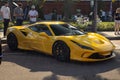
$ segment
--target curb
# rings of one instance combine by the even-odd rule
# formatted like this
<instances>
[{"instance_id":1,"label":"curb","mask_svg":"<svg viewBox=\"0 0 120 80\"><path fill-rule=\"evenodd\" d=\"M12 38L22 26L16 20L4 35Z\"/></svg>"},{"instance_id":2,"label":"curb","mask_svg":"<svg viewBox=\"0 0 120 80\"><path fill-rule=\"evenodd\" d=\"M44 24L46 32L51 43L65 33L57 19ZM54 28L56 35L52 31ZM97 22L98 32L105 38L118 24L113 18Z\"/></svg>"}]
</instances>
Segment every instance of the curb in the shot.
<instances>
[{"instance_id":1,"label":"curb","mask_svg":"<svg viewBox=\"0 0 120 80\"><path fill-rule=\"evenodd\" d=\"M97 33L104 36L108 39L111 40L120 40L120 35L114 35L114 34L113 30L112 32L106 31L108 32L99 32Z\"/></svg>"},{"instance_id":2,"label":"curb","mask_svg":"<svg viewBox=\"0 0 120 80\"><path fill-rule=\"evenodd\" d=\"M106 37L107 39L112 40L120 40L120 37Z\"/></svg>"},{"instance_id":3,"label":"curb","mask_svg":"<svg viewBox=\"0 0 120 80\"><path fill-rule=\"evenodd\" d=\"M1 42L2 44L6 44L7 43L7 39L5 38L1 38Z\"/></svg>"}]
</instances>

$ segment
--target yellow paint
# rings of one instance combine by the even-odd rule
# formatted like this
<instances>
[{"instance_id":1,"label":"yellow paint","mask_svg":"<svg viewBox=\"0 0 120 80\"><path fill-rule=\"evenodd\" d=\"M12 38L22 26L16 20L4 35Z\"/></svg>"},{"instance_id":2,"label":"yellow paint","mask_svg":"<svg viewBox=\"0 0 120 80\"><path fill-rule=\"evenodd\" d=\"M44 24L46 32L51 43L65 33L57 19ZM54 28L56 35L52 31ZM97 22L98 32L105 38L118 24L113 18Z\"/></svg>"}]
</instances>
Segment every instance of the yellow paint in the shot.
<instances>
[{"instance_id":1,"label":"yellow paint","mask_svg":"<svg viewBox=\"0 0 120 80\"><path fill-rule=\"evenodd\" d=\"M98 53L104 56L109 55L115 48L114 46L108 39L101 35L96 33L90 33L82 35L68 36L55 36L54 32L52 30L49 25L52 24L66 24L65 22L57 21L58 22L52 21L46 21L42 22L38 22L34 24L43 24L47 25L49 29L53 35L54 36L48 36L43 33L40 34L40 33L35 32L30 29L29 28L30 25L24 26L15 26L8 28L7 33L7 35L12 32L13 33L16 35L18 42L18 48L28 50L34 50L38 51L43 52L46 54L52 55L52 47L55 42L59 40L65 42L70 49L70 59L74 60L83 61L89 61L87 62L94 61L100 61L109 59L114 57L115 56L114 54L111 56L107 58L101 59L91 59L89 58L92 54L97 53ZM91 48L94 50L84 49L82 48L78 45L76 44L80 44ZM26 32L27 34L25 37L21 31ZM75 43L71 41L75 41L77 43ZM34 25L33 23L32 25Z\"/></svg>"}]
</instances>

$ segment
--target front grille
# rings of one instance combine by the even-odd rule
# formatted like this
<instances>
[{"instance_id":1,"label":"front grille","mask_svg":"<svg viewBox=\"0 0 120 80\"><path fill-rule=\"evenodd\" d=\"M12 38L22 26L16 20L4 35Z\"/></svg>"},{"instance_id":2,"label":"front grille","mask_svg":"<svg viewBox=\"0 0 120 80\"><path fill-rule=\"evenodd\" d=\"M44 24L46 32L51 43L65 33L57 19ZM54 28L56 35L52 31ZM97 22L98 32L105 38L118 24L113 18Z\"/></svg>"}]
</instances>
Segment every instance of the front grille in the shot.
<instances>
[{"instance_id":1,"label":"front grille","mask_svg":"<svg viewBox=\"0 0 120 80\"><path fill-rule=\"evenodd\" d=\"M108 58L112 55L112 51L111 54L105 56L98 53L96 53L92 54L89 58L94 59L101 59Z\"/></svg>"}]
</instances>

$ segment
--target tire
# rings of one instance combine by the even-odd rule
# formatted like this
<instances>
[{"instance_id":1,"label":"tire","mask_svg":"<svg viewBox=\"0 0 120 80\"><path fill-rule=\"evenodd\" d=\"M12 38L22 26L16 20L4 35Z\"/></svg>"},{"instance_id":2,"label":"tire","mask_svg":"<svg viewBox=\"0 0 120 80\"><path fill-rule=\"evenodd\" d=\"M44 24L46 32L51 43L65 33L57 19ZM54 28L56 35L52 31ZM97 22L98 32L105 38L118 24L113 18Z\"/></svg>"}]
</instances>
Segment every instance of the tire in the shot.
<instances>
[{"instance_id":1,"label":"tire","mask_svg":"<svg viewBox=\"0 0 120 80\"><path fill-rule=\"evenodd\" d=\"M53 55L57 60L66 62L70 61L70 50L66 43L65 43L62 41L58 41L54 43L52 50Z\"/></svg>"},{"instance_id":2,"label":"tire","mask_svg":"<svg viewBox=\"0 0 120 80\"><path fill-rule=\"evenodd\" d=\"M18 48L18 42L16 37L13 33L9 33L7 37L7 41L8 47L12 50L17 50Z\"/></svg>"}]
</instances>

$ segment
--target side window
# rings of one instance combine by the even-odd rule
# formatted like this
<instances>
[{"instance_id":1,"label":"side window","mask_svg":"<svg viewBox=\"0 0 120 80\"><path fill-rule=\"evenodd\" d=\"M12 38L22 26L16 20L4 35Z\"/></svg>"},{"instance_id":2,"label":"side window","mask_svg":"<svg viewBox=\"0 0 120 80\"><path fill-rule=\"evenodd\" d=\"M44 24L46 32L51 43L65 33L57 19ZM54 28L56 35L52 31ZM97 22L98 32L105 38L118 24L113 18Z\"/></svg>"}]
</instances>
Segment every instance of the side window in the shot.
<instances>
[{"instance_id":1,"label":"side window","mask_svg":"<svg viewBox=\"0 0 120 80\"><path fill-rule=\"evenodd\" d=\"M40 31L38 32L46 32L46 35L47 33L50 37L52 35L49 29L46 25L42 24L36 26L38 27Z\"/></svg>"},{"instance_id":2,"label":"side window","mask_svg":"<svg viewBox=\"0 0 120 80\"><path fill-rule=\"evenodd\" d=\"M33 25L29 27L30 29L34 31L39 33L42 32L46 32L46 35L47 33L50 37L52 35L49 29L46 25L42 24L37 24L39 25Z\"/></svg>"},{"instance_id":3,"label":"side window","mask_svg":"<svg viewBox=\"0 0 120 80\"><path fill-rule=\"evenodd\" d=\"M39 30L38 30L36 25L33 25L28 28L36 32L39 32Z\"/></svg>"}]
</instances>

